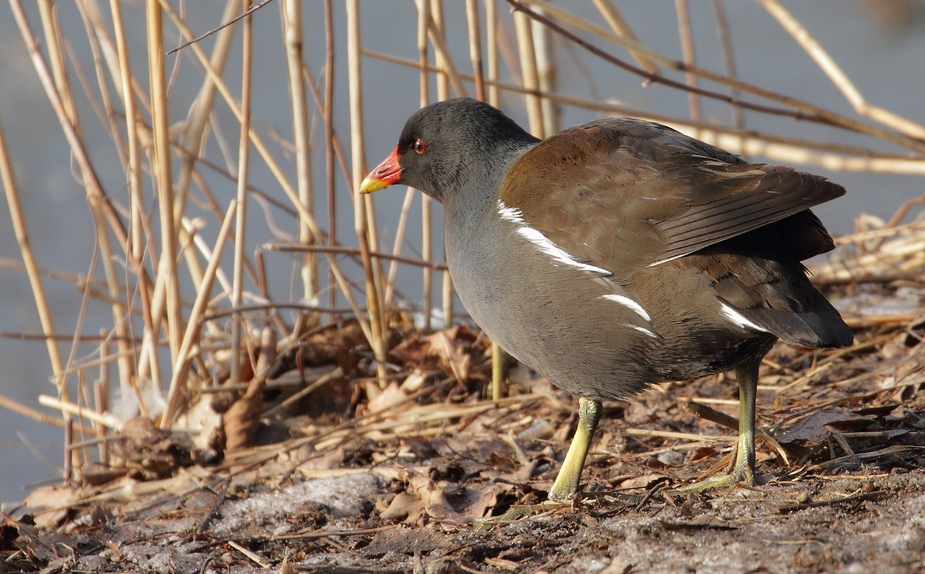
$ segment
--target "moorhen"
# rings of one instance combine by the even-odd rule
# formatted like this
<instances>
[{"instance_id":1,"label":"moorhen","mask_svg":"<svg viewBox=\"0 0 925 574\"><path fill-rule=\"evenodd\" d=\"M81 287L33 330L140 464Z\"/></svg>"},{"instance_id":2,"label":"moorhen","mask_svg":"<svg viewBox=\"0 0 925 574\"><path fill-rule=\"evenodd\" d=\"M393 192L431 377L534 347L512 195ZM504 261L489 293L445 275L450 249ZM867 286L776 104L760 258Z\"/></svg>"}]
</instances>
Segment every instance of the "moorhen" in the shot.
<instances>
[{"instance_id":1,"label":"moorhen","mask_svg":"<svg viewBox=\"0 0 925 574\"><path fill-rule=\"evenodd\" d=\"M755 402L759 363L777 339L809 347L836 347L850 345L854 335L831 304L810 284L801 261L834 248L830 235L809 208L845 194L844 188L819 176L798 172L788 167L746 163L741 158L656 123L627 117L602 119L571 128L540 142L500 111L477 100L462 98L436 103L417 111L406 123L396 148L360 185L361 194L399 183L419 189L444 204L446 258L460 299L476 323L507 352L559 386L580 397L577 430L548 497L561 500L577 492L582 467L602 411L601 400L627 399L654 382L692 379L734 368L740 390L739 435L733 471L687 487L694 491L754 480Z\"/></svg>"}]
</instances>

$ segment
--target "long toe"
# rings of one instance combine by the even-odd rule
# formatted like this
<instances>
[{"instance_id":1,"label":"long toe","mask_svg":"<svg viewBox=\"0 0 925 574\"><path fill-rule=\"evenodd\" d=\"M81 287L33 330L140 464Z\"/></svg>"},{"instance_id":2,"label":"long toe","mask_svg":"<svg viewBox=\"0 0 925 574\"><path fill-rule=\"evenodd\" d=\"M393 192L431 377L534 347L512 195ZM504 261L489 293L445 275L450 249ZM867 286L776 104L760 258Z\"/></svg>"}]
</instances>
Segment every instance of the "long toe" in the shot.
<instances>
[{"instance_id":1,"label":"long toe","mask_svg":"<svg viewBox=\"0 0 925 574\"><path fill-rule=\"evenodd\" d=\"M738 469L732 473L716 475L702 481L680 488L669 490L668 492L674 494L683 494L698 493L713 489L731 486L741 483L747 485L752 485L754 481L750 473L743 469Z\"/></svg>"}]
</instances>

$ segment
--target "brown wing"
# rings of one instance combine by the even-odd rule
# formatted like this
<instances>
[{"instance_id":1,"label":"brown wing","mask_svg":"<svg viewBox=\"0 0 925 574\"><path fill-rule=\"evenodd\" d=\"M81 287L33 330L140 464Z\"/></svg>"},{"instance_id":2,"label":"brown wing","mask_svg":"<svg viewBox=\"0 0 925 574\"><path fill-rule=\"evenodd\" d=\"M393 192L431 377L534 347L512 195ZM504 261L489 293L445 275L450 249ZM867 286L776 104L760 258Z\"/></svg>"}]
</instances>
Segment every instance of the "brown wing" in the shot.
<instances>
[{"instance_id":1,"label":"brown wing","mask_svg":"<svg viewBox=\"0 0 925 574\"><path fill-rule=\"evenodd\" d=\"M612 271L617 277L627 277L638 269L663 263L802 212L811 207L844 194L844 188L818 176L798 172L786 167L745 164L740 158L662 125L630 118L600 120L561 132L532 148L513 165L498 196L509 207L521 209L524 220L578 260ZM809 251L831 249L831 239L812 214L798 216L790 226L812 239ZM806 253L793 253L793 257L803 259Z\"/></svg>"}]
</instances>

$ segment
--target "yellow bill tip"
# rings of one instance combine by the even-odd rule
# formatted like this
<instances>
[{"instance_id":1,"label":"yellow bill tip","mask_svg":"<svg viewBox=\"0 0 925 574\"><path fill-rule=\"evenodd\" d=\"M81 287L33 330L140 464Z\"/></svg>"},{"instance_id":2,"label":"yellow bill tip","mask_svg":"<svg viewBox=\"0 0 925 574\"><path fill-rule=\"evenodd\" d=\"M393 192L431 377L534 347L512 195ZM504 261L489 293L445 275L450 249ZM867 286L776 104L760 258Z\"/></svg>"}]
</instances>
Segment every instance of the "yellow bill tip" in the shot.
<instances>
[{"instance_id":1,"label":"yellow bill tip","mask_svg":"<svg viewBox=\"0 0 925 574\"><path fill-rule=\"evenodd\" d=\"M389 182L376 178L367 177L362 182L359 188L359 194L368 194L382 189L389 186Z\"/></svg>"}]
</instances>

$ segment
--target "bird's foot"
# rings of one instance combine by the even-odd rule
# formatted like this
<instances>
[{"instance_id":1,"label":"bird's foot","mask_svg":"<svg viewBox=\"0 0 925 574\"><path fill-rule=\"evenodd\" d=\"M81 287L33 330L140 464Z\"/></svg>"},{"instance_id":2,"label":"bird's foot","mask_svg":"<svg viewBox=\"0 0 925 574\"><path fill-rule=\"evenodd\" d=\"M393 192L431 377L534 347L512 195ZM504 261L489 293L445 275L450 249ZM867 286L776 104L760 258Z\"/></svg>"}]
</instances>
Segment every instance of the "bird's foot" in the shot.
<instances>
[{"instance_id":1,"label":"bird's foot","mask_svg":"<svg viewBox=\"0 0 925 574\"><path fill-rule=\"evenodd\" d=\"M732 473L716 475L702 481L687 486L669 490L668 493L675 494L683 494L700 493L709 490L731 486L741 483L749 486L755 483L753 473L749 467L743 467L737 467Z\"/></svg>"}]
</instances>

